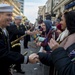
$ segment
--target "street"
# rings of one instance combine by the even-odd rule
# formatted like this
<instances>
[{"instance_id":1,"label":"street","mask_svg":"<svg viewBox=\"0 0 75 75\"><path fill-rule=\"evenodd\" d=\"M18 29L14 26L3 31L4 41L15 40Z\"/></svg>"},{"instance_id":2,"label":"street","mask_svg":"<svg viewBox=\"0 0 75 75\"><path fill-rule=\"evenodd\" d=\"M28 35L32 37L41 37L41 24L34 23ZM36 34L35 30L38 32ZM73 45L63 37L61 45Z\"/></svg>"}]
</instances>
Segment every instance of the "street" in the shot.
<instances>
[{"instance_id":1,"label":"street","mask_svg":"<svg viewBox=\"0 0 75 75\"><path fill-rule=\"evenodd\" d=\"M22 74L14 72L14 75L44 75L44 67L43 69L44 65L40 64L41 63L33 64L27 63L29 64L22 64L22 70L25 71L25 74ZM38 52L39 48L36 48L34 44L32 43L34 42L29 42L29 48L28 49L24 49L23 45L23 41L21 41L21 51L22 55L25 51L28 51L28 54L26 55L30 55L31 53ZM32 46L31 47L31 45L32 45Z\"/></svg>"}]
</instances>

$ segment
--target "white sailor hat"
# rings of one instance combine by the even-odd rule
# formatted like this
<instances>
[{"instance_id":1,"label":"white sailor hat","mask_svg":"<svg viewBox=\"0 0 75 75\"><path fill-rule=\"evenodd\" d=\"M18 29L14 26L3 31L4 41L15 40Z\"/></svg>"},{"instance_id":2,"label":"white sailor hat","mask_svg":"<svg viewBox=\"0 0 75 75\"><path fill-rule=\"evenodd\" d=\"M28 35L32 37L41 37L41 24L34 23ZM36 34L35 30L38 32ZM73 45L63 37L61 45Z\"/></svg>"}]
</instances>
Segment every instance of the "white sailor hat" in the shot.
<instances>
[{"instance_id":1,"label":"white sailor hat","mask_svg":"<svg viewBox=\"0 0 75 75\"><path fill-rule=\"evenodd\" d=\"M16 16L15 15L15 19L22 19L22 16L18 16L20 15Z\"/></svg>"},{"instance_id":2,"label":"white sailor hat","mask_svg":"<svg viewBox=\"0 0 75 75\"><path fill-rule=\"evenodd\" d=\"M13 6L7 5L9 4L2 4L4 3L0 4L0 12L13 12Z\"/></svg>"}]
</instances>

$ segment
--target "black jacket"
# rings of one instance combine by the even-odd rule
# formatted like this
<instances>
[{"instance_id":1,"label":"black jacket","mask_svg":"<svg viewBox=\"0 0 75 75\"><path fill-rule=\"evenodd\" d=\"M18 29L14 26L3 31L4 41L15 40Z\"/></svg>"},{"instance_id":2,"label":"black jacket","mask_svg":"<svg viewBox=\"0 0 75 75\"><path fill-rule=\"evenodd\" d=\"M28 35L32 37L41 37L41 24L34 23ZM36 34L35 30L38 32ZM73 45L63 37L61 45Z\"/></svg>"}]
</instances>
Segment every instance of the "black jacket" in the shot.
<instances>
[{"instance_id":1,"label":"black jacket","mask_svg":"<svg viewBox=\"0 0 75 75\"><path fill-rule=\"evenodd\" d=\"M9 33L9 37L10 41L14 41L15 40L19 37L25 34L25 33L24 29L23 32L20 28L19 30L16 25L10 25L12 26L8 26L7 29Z\"/></svg>"},{"instance_id":2,"label":"black jacket","mask_svg":"<svg viewBox=\"0 0 75 75\"><path fill-rule=\"evenodd\" d=\"M6 35L2 32L2 29L0 29L0 75L8 75L9 70L9 66L12 64L14 64L18 63L19 64L24 62L24 56L18 53L10 51L10 50L9 46L10 48L8 37L4 36Z\"/></svg>"},{"instance_id":3,"label":"black jacket","mask_svg":"<svg viewBox=\"0 0 75 75\"><path fill-rule=\"evenodd\" d=\"M46 65L50 66L50 65L54 64L54 65L57 70L59 75L75 75L75 63L71 61L71 60L68 55L69 55L70 52L75 49L75 43L73 44L66 49L68 50L64 50L64 48L60 47L55 50L50 54L40 53L38 53L40 60L40 61Z\"/></svg>"},{"instance_id":4,"label":"black jacket","mask_svg":"<svg viewBox=\"0 0 75 75\"><path fill-rule=\"evenodd\" d=\"M26 27L22 24L19 26L19 30L23 32L24 31L25 32L26 31Z\"/></svg>"}]
</instances>

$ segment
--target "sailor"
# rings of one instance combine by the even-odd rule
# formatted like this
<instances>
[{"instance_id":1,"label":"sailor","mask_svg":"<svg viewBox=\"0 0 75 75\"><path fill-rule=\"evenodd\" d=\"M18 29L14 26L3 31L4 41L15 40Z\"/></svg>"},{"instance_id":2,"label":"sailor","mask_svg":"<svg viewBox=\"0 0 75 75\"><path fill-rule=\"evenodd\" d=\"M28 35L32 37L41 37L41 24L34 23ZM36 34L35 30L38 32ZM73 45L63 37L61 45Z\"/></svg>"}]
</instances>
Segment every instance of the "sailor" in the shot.
<instances>
[{"instance_id":1,"label":"sailor","mask_svg":"<svg viewBox=\"0 0 75 75\"><path fill-rule=\"evenodd\" d=\"M9 38L8 33L6 29L6 28L10 23L12 21L12 17L13 7L7 4L0 4L0 75L9 75L9 69L10 65L14 64L18 64L30 62L33 63L32 59L32 55L28 56L24 56L19 53L11 51L10 52L11 45L10 47L10 43L8 39Z\"/></svg>"},{"instance_id":2,"label":"sailor","mask_svg":"<svg viewBox=\"0 0 75 75\"><path fill-rule=\"evenodd\" d=\"M23 35L25 34L25 30L24 32L21 28L20 30L20 25L22 20L22 16L18 15L16 16L15 16L13 25L11 25L8 27L7 28L7 29L9 33L10 42L11 42L17 39ZM21 49L20 40L15 43L13 45L11 49L12 51L16 52L21 53ZM21 64L16 64L14 67L15 70L19 73L24 74L26 72L22 71L21 66Z\"/></svg>"}]
</instances>

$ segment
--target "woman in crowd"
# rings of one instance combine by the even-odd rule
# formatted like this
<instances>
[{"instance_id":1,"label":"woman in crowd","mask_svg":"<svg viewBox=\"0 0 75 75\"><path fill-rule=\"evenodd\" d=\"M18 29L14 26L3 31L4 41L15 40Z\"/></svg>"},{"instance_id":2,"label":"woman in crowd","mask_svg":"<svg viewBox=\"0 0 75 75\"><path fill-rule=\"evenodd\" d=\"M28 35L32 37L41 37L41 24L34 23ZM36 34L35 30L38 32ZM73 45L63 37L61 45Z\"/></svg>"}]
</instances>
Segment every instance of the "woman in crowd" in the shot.
<instances>
[{"instance_id":1,"label":"woman in crowd","mask_svg":"<svg viewBox=\"0 0 75 75\"><path fill-rule=\"evenodd\" d=\"M46 20L42 22L41 27L42 29L41 38L39 36L38 39L37 46L42 46L42 48L45 49L45 47L43 47L44 44L45 46L44 40L42 40L43 38L47 38L48 34L52 28L52 22L50 20Z\"/></svg>"},{"instance_id":2,"label":"woman in crowd","mask_svg":"<svg viewBox=\"0 0 75 75\"><path fill-rule=\"evenodd\" d=\"M54 64L55 67L58 72L58 75L75 75L75 12L74 11L70 11L68 12L64 12L66 13L62 14L61 22L60 22L62 26L62 29L66 29L67 28L69 32L69 35L66 37L65 38L62 42L63 43L59 44L53 39L52 38L48 44L52 50L52 53L46 54L48 53L38 53L38 57L41 62L46 65L50 66ZM35 56L37 55L35 54L34 54Z\"/></svg>"}]
</instances>

